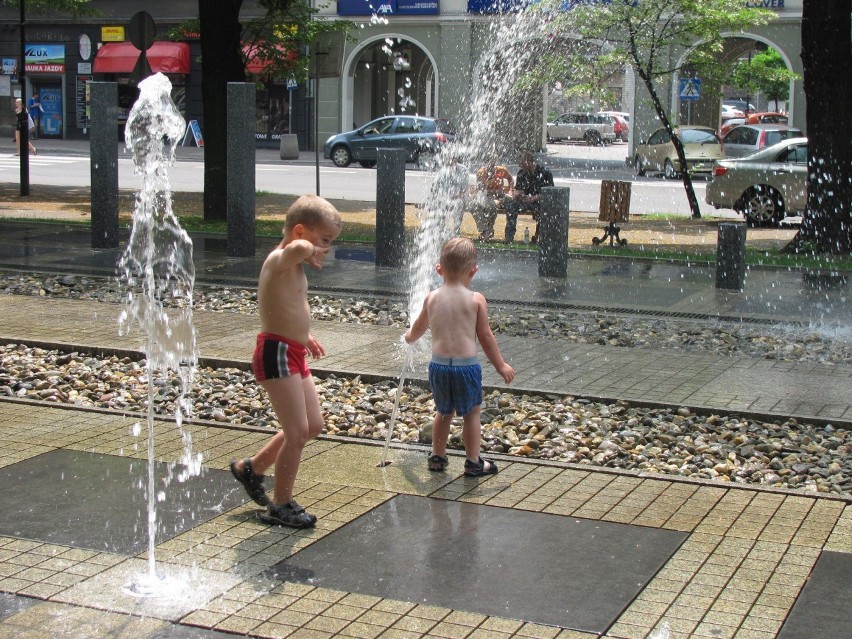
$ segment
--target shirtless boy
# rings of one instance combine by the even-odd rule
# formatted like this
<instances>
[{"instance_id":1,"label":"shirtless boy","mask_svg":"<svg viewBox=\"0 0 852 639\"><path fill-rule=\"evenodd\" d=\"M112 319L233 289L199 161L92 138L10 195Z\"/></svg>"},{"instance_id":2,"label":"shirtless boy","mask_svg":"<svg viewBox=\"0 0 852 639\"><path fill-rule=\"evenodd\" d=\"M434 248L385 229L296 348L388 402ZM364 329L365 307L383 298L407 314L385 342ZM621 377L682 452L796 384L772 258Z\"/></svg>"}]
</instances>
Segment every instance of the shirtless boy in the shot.
<instances>
[{"instance_id":1,"label":"shirtless boy","mask_svg":"<svg viewBox=\"0 0 852 639\"><path fill-rule=\"evenodd\" d=\"M477 339L487 358L507 384L515 378L515 371L502 357L495 337L489 326L486 298L480 293L471 291L469 285L478 268L476 260L477 252L473 242L467 238L455 237L445 243L436 269L443 279L443 285L426 295L420 314L405 334L405 341L410 344L421 337L427 329L431 329L432 341L432 359L429 366L429 378L436 407L433 429L432 451L428 461L429 471L444 471L447 466L446 446L453 416L457 414L463 418L462 438L467 458L464 465L464 476L477 477L496 473L498 469L494 462L483 460L480 454L481 431L482 373L477 357Z\"/></svg>"},{"instance_id":2,"label":"shirtless boy","mask_svg":"<svg viewBox=\"0 0 852 639\"><path fill-rule=\"evenodd\" d=\"M287 210L282 242L266 257L260 273L257 296L261 326L252 360L252 371L266 392L282 429L252 458L232 461L230 467L233 474L257 504L268 507L262 519L270 523L298 528L312 527L317 517L308 513L293 498L294 486L304 446L321 432L324 422L315 385L306 361L308 353L315 359L324 355L324 349L310 332L310 314L304 263L319 269L341 229L341 218L334 206L319 196L301 196ZM274 498L269 498L263 486L263 472L274 464Z\"/></svg>"}]
</instances>

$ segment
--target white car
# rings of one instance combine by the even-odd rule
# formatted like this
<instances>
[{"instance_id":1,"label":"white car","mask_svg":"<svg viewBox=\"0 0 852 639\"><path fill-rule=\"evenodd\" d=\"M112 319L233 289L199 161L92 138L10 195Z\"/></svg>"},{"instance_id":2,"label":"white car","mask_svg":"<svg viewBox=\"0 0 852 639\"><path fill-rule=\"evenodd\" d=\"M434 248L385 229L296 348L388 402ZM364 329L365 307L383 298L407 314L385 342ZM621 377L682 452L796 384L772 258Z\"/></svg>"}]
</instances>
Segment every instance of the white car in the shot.
<instances>
[{"instance_id":1,"label":"white car","mask_svg":"<svg viewBox=\"0 0 852 639\"><path fill-rule=\"evenodd\" d=\"M732 209L744 215L749 225L760 226L779 223L787 215L797 215L805 210L807 203L807 138L800 137L786 140L742 158L721 160L716 163L711 181L706 188L705 201L714 207Z\"/></svg>"},{"instance_id":2,"label":"white car","mask_svg":"<svg viewBox=\"0 0 852 639\"><path fill-rule=\"evenodd\" d=\"M562 140L581 140L592 146L613 143L616 138L613 121L609 116L592 113L566 113L557 117L554 121L547 124L547 142Z\"/></svg>"}]
</instances>

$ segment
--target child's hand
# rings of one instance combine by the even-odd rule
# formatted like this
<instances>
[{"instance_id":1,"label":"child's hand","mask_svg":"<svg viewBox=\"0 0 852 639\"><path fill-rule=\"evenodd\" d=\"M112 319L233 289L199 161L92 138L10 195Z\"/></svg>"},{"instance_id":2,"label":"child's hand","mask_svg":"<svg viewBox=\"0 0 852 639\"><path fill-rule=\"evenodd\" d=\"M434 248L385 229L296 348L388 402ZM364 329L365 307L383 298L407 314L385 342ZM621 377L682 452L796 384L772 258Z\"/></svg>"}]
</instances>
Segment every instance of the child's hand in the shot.
<instances>
[{"instance_id":1,"label":"child's hand","mask_svg":"<svg viewBox=\"0 0 852 639\"><path fill-rule=\"evenodd\" d=\"M312 357L314 360L321 358L325 353L324 349L320 343L316 339L313 335L309 335L308 340L306 346Z\"/></svg>"},{"instance_id":2,"label":"child's hand","mask_svg":"<svg viewBox=\"0 0 852 639\"><path fill-rule=\"evenodd\" d=\"M321 269L324 259L326 255L329 251L329 249L324 249L318 246L314 245L313 253L307 258L305 260L308 264L318 269Z\"/></svg>"},{"instance_id":3,"label":"child's hand","mask_svg":"<svg viewBox=\"0 0 852 639\"><path fill-rule=\"evenodd\" d=\"M509 364L504 362L504 363L498 370L498 372L507 384L512 382L515 376L515 372L513 368Z\"/></svg>"}]
</instances>

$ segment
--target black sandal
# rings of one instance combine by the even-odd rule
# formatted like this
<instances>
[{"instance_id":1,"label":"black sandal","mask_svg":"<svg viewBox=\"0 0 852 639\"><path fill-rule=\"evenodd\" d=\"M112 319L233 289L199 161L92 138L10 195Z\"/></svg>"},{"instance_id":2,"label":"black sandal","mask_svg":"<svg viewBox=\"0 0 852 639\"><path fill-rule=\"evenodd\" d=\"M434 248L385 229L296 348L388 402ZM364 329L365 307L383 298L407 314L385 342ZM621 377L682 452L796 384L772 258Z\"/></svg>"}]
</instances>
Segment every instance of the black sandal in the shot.
<instances>
[{"instance_id":1,"label":"black sandal","mask_svg":"<svg viewBox=\"0 0 852 639\"><path fill-rule=\"evenodd\" d=\"M493 461L483 460L480 456L476 463L466 459L464 466L464 477L479 477L487 475L495 474L499 471L497 466ZM488 468L484 467L487 462Z\"/></svg>"},{"instance_id":2,"label":"black sandal","mask_svg":"<svg viewBox=\"0 0 852 639\"><path fill-rule=\"evenodd\" d=\"M242 484L250 498L256 503L261 506L267 506L271 503L263 485L264 476L256 474L253 469L250 458L243 459L243 471L237 470L237 461L235 460L230 462L230 469L234 477Z\"/></svg>"},{"instance_id":3,"label":"black sandal","mask_svg":"<svg viewBox=\"0 0 852 639\"><path fill-rule=\"evenodd\" d=\"M438 472L445 471L448 465L448 458L445 456L441 456L436 454L432 454L428 459L428 467L429 471L434 472Z\"/></svg>"},{"instance_id":4,"label":"black sandal","mask_svg":"<svg viewBox=\"0 0 852 639\"><path fill-rule=\"evenodd\" d=\"M260 514L260 519L266 523L296 528L308 528L314 526L317 520L315 515L310 514L293 499L279 506L270 503L266 513Z\"/></svg>"}]
</instances>

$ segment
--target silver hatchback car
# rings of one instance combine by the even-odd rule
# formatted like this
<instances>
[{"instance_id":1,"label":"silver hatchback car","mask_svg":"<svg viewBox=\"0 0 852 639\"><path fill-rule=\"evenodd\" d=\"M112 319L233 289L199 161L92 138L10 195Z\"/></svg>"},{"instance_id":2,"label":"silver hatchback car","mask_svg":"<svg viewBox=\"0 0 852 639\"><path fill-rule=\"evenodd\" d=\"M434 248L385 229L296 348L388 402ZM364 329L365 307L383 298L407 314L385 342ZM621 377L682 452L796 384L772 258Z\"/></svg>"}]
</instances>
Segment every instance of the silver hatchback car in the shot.
<instances>
[{"instance_id":1,"label":"silver hatchback car","mask_svg":"<svg viewBox=\"0 0 852 639\"><path fill-rule=\"evenodd\" d=\"M803 136L802 130L783 124L742 124L729 130L723 137L723 141L725 157L743 157L784 140Z\"/></svg>"},{"instance_id":2,"label":"silver hatchback car","mask_svg":"<svg viewBox=\"0 0 852 639\"><path fill-rule=\"evenodd\" d=\"M801 137L783 141L743 158L718 160L714 167L712 179L706 188L705 201L716 208L730 208L743 215L750 226L761 226L778 223L787 215L795 215L805 210L807 202L807 138Z\"/></svg>"}]
</instances>

